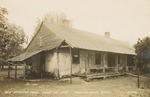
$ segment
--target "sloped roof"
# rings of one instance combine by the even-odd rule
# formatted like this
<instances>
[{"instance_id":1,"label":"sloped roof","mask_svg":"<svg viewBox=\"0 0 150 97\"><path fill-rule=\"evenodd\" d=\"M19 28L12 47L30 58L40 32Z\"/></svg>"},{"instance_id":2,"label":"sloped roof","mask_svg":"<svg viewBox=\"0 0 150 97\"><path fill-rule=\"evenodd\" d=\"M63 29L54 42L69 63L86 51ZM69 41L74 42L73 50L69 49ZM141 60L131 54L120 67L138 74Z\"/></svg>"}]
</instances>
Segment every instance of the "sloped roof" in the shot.
<instances>
[{"instance_id":1,"label":"sloped roof","mask_svg":"<svg viewBox=\"0 0 150 97\"><path fill-rule=\"evenodd\" d=\"M61 44L64 40L59 37L55 34L53 33L42 23L41 26L38 31L32 39L31 41L25 50L24 53L23 53L18 56L12 58L7 61L22 61L28 58L33 56L34 55L43 51L45 51L53 49L61 45ZM40 41L42 41L42 45L40 45Z\"/></svg>"},{"instance_id":2,"label":"sloped roof","mask_svg":"<svg viewBox=\"0 0 150 97\"><path fill-rule=\"evenodd\" d=\"M9 61L22 61L38 53L42 51L43 50L38 50L40 51L29 52L25 52L19 55L8 60Z\"/></svg>"},{"instance_id":3,"label":"sloped roof","mask_svg":"<svg viewBox=\"0 0 150 97\"><path fill-rule=\"evenodd\" d=\"M46 25L42 23L40 29L39 30L33 38L28 46L25 51L26 52L30 52L42 50L49 50L53 48L58 47L63 41L63 39L62 39L54 33L50 30L52 29L49 29ZM40 43L41 41L41 45L40 47Z\"/></svg>"},{"instance_id":4,"label":"sloped roof","mask_svg":"<svg viewBox=\"0 0 150 97\"><path fill-rule=\"evenodd\" d=\"M47 23L42 23L40 28L36 35L33 38L23 54L20 55L11 59L11 61L22 61L42 51L49 50L60 46L63 41L64 41L68 44L73 48L77 48L91 50L100 51L117 53L124 54L128 54L135 55L134 48L129 45L117 40L110 38L109 38L96 34L84 31L75 29L73 28L60 25L56 25ZM39 37L42 37L42 46L39 45Z\"/></svg>"},{"instance_id":5,"label":"sloped roof","mask_svg":"<svg viewBox=\"0 0 150 97\"><path fill-rule=\"evenodd\" d=\"M71 44L71 47L84 49L91 50L101 51L117 53L125 54L129 54L133 55L135 54L134 49L134 48L127 44L123 42L110 38L106 37L96 34L80 30L74 29L70 27L62 26L58 25L54 25L46 23L43 24L45 25L54 33L58 36L65 40L70 46Z\"/></svg>"}]
</instances>

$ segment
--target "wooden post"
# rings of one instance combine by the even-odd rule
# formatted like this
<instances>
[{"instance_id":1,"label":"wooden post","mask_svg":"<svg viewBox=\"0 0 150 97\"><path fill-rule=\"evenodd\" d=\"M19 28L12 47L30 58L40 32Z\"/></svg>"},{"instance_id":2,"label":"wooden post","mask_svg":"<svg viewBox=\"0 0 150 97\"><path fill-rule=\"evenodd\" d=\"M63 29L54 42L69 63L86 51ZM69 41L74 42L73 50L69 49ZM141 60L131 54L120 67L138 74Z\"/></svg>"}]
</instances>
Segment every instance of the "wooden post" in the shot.
<instances>
[{"instance_id":1,"label":"wooden post","mask_svg":"<svg viewBox=\"0 0 150 97\"><path fill-rule=\"evenodd\" d=\"M85 75L87 70L86 67L87 69L86 64L86 57L84 56L85 68Z\"/></svg>"},{"instance_id":2,"label":"wooden post","mask_svg":"<svg viewBox=\"0 0 150 97\"><path fill-rule=\"evenodd\" d=\"M106 72L105 67L107 63L106 62L106 54L104 52L103 57L103 68L104 80L106 77Z\"/></svg>"},{"instance_id":3,"label":"wooden post","mask_svg":"<svg viewBox=\"0 0 150 97\"><path fill-rule=\"evenodd\" d=\"M87 62L88 61L85 65L85 72L86 76L87 76L89 64L89 51L87 51L87 60L88 58ZM85 61L86 63L86 59L85 57Z\"/></svg>"},{"instance_id":4,"label":"wooden post","mask_svg":"<svg viewBox=\"0 0 150 97\"><path fill-rule=\"evenodd\" d=\"M59 70L59 53L58 48L56 52L57 52L57 64L58 68L57 75L57 79L61 78L60 77Z\"/></svg>"},{"instance_id":5,"label":"wooden post","mask_svg":"<svg viewBox=\"0 0 150 97\"><path fill-rule=\"evenodd\" d=\"M4 69L4 65L2 63L2 67L1 65L2 71Z\"/></svg>"},{"instance_id":6,"label":"wooden post","mask_svg":"<svg viewBox=\"0 0 150 97\"><path fill-rule=\"evenodd\" d=\"M42 66L43 68L43 64L42 63L40 74L41 79L43 77L42 70L43 72Z\"/></svg>"},{"instance_id":7,"label":"wooden post","mask_svg":"<svg viewBox=\"0 0 150 97\"><path fill-rule=\"evenodd\" d=\"M70 84L72 84L72 50L70 46L70 60L71 64L70 69Z\"/></svg>"},{"instance_id":8,"label":"wooden post","mask_svg":"<svg viewBox=\"0 0 150 97\"><path fill-rule=\"evenodd\" d=\"M137 69L137 75L138 73L137 78L138 89L139 87L140 89L140 85L139 72L139 65Z\"/></svg>"},{"instance_id":9,"label":"wooden post","mask_svg":"<svg viewBox=\"0 0 150 97\"><path fill-rule=\"evenodd\" d=\"M26 79L26 67L27 69L25 61L23 64L24 68L23 73L24 71L24 77L22 78Z\"/></svg>"},{"instance_id":10,"label":"wooden post","mask_svg":"<svg viewBox=\"0 0 150 97\"><path fill-rule=\"evenodd\" d=\"M116 73L118 73L118 66L119 68L118 64L119 66L118 60L119 62L119 57L118 59L119 55L117 55L116 60Z\"/></svg>"},{"instance_id":11,"label":"wooden post","mask_svg":"<svg viewBox=\"0 0 150 97\"><path fill-rule=\"evenodd\" d=\"M8 64L8 78L10 78L10 64Z\"/></svg>"},{"instance_id":12,"label":"wooden post","mask_svg":"<svg viewBox=\"0 0 150 97\"><path fill-rule=\"evenodd\" d=\"M129 71L128 70L127 61L127 54L125 57L125 72Z\"/></svg>"},{"instance_id":13,"label":"wooden post","mask_svg":"<svg viewBox=\"0 0 150 97\"><path fill-rule=\"evenodd\" d=\"M86 75L88 75L90 72L90 58L89 57L90 55L88 50L88 62L86 71Z\"/></svg>"},{"instance_id":14,"label":"wooden post","mask_svg":"<svg viewBox=\"0 0 150 97\"><path fill-rule=\"evenodd\" d=\"M15 79L17 79L17 64L15 64Z\"/></svg>"}]
</instances>

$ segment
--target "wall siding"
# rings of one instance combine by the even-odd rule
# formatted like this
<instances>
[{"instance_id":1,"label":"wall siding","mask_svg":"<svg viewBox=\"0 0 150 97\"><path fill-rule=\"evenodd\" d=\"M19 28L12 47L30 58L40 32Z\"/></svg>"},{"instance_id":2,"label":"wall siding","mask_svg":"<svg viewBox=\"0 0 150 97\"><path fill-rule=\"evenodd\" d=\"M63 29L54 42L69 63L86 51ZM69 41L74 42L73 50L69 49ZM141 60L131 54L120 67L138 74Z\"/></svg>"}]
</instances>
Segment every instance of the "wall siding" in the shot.
<instances>
[{"instance_id":1,"label":"wall siding","mask_svg":"<svg viewBox=\"0 0 150 97\"><path fill-rule=\"evenodd\" d=\"M71 63L72 65L72 74L82 74L86 72L86 67L90 67L88 66L93 64L91 63L92 64L88 64L88 51L84 50L80 50L80 63L78 64L72 64L70 54L69 48L67 49L60 49L59 52L59 73L60 77L70 75ZM91 59L92 61L90 62L94 62L93 59Z\"/></svg>"},{"instance_id":2,"label":"wall siding","mask_svg":"<svg viewBox=\"0 0 150 97\"><path fill-rule=\"evenodd\" d=\"M71 67L71 63L72 65L72 74L88 74L90 73L90 69L94 69L104 67L108 67L107 60L107 52L101 52L101 56L102 56L101 60L101 64L100 65L96 65L95 62L95 53L97 52L93 51L83 50L80 49L80 62L79 64L72 64L71 60L70 51L70 49L68 48L63 48L59 49L59 53L57 53L55 49L45 52L45 67L44 65L45 72L49 72L54 74L56 76L61 78L65 76L70 76ZM126 65L126 55L118 54L116 54L116 62L115 66L116 66L120 67L118 69L119 72L125 71ZM33 56L32 61L33 67L33 71L38 72L39 72L40 62L40 54L36 54L38 55ZM120 62L120 64L118 64L117 60L117 56L119 56Z\"/></svg>"},{"instance_id":3,"label":"wall siding","mask_svg":"<svg viewBox=\"0 0 150 97\"><path fill-rule=\"evenodd\" d=\"M58 76L58 71L57 58L57 54L54 50L49 50L51 51L47 51L45 54L45 71L48 72L52 73L56 76Z\"/></svg>"},{"instance_id":4,"label":"wall siding","mask_svg":"<svg viewBox=\"0 0 150 97\"><path fill-rule=\"evenodd\" d=\"M83 73L82 74L87 72L88 62L88 51L84 50L80 50L80 62L79 66L80 70L79 68L79 73Z\"/></svg>"},{"instance_id":5,"label":"wall siding","mask_svg":"<svg viewBox=\"0 0 150 97\"><path fill-rule=\"evenodd\" d=\"M65 48L67 49L60 49L59 51L59 55L58 53L59 57L59 74L60 78L64 76L66 76L70 75L71 63L71 59L70 55L69 48Z\"/></svg>"}]
</instances>

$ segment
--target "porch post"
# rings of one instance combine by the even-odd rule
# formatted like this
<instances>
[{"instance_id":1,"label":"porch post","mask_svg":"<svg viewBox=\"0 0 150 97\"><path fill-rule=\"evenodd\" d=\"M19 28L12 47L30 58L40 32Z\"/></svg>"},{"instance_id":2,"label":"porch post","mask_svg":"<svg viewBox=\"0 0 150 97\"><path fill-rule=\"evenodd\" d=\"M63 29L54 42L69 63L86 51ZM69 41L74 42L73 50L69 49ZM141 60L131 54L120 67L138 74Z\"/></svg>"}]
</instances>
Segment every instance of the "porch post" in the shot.
<instances>
[{"instance_id":1,"label":"porch post","mask_svg":"<svg viewBox=\"0 0 150 97\"><path fill-rule=\"evenodd\" d=\"M103 62L104 60L103 65L104 63L103 67L104 79L106 78L106 73L107 61L107 54L105 52L103 55Z\"/></svg>"},{"instance_id":2,"label":"porch post","mask_svg":"<svg viewBox=\"0 0 150 97\"><path fill-rule=\"evenodd\" d=\"M23 64L24 68L23 73L24 71L24 79L26 79L26 69L27 67L25 61Z\"/></svg>"},{"instance_id":3,"label":"porch post","mask_svg":"<svg viewBox=\"0 0 150 97\"><path fill-rule=\"evenodd\" d=\"M118 64L119 58L118 59L119 55L117 55L116 58L116 73L118 73L118 72L119 62Z\"/></svg>"},{"instance_id":4,"label":"porch post","mask_svg":"<svg viewBox=\"0 0 150 97\"><path fill-rule=\"evenodd\" d=\"M125 71L127 72L128 71L127 60L127 55L125 55Z\"/></svg>"},{"instance_id":5,"label":"porch post","mask_svg":"<svg viewBox=\"0 0 150 97\"><path fill-rule=\"evenodd\" d=\"M85 67L86 71L85 73L87 77L88 72L89 62L89 51L87 51L87 57L88 61L87 59L86 69ZM85 60L85 62L86 62L86 61Z\"/></svg>"},{"instance_id":6,"label":"porch post","mask_svg":"<svg viewBox=\"0 0 150 97\"><path fill-rule=\"evenodd\" d=\"M85 75L87 75L87 70L86 61L86 57L84 56L85 68Z\"/></svg>"},{"instance_id":7,"label":"porch post","mask_svg":"<svg viewBox=\"0 0 150 97\"><path fill-rule=\"evenodd\" d=\"M58 71L56 72L58 72L57 76L58 80L60 78L59 69L59 53L58 48L56 52L57 52L57 61Z\"/></svg>"},{"instance_id":8,"label":"porch post","mask_svg":"<svg viewBox=\"0 0 150 97\"><path fill-rule=\"evenodd\" d=\"M72 48L70 46L70 63L71 61L70 70L70 84L72 84Z\"/></svg>"}]
</instances>

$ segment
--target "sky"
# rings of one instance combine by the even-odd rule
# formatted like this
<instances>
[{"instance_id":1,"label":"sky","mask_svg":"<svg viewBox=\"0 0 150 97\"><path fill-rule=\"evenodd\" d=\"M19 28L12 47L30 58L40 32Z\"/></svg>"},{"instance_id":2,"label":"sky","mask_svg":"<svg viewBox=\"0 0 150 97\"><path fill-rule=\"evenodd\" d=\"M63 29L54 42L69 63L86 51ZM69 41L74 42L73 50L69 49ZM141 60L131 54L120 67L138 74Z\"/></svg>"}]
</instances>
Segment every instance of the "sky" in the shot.
<instances>
[{"instance_id":1,"label":"sky","mask_svg":"<svg viewBox=\"0 0 150 97\"><path fill-rule=\"evenodd\" d=\"M43 17L46 13L53 11L59 14L61 13L65 13L68 19L72 20L73 24L73 28L74 28L90 32L95 33L102 35L104 35L104 32L110 32L110 37L116 39L126 42L127 42L132 45L136 43L138 39L139 38L143 38L147 36L150 36L150 0L0 0L0 6L6 8L8 11L8 18L10 22L22 26L26 34L27 34L30 40L34 32L34 28L38 19Z\"/></svg>"}]
</instances>

